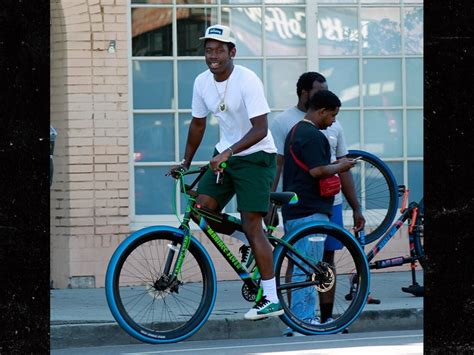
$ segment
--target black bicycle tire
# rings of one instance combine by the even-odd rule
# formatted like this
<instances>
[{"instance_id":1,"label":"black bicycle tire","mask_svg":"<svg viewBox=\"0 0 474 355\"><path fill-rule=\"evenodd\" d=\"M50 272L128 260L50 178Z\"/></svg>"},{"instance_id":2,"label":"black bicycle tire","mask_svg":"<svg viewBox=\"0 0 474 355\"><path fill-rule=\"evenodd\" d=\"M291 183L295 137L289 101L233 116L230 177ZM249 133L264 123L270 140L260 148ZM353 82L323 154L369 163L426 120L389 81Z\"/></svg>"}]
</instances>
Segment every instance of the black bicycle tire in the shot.
<instances>
[{"instance_id":1,"label":"black bicycle tire","mask_svg":"<svg viewBox=\"0 0 474 355\"><path fill-rule=\"evenodd\" d=\"M296 316L289 310L289 306L282 295L280 287L281 286L282 272L281 268L285 257L289 249L283 245L278 246L275 252L275 276L277 283L277 293L281 303L285 311L284 315L280 316L280 319L291 328L303 334L309 335L322 334L331 334L341 332L356 320L362 311L366 303L368 297L370 286L370 272L367 260L362 248L352 235L335 224L329 223L324 224L320 223L307 225L297 231L285 241L292 245L302 238L308 235L319 234L323 234L330 235L341 242L348 250L352 258L357 269L358 282L359 288L346 312L332 322L309 327L305 325L301 319L296 319Z\"/></svg>"},{"instance_id":2,"label":"black bicycle tire","mask_svg":"<svg viewBox=\"0 0 474 355\"><path fill-rule=\"evenodd\" d=\"M130 254L140 246L152 240L163 240L180 243L183 239L183 235L179 235L166 231L153 231L142 235L127 246L116 259L116 262L112 263L113 258L109 267L113 270L111 275L113 286L111 292L111 297L107 297L108 302L114 302L121 317L114 316L122 328L130 335L141 341L154 344L178 342L188 338L201 328L209 316L215 301L215 272L208 256L201 250L202 246L198 246L195 242L191 241L188 252L192 254L201 270L203 281L203 295L195 314L188 321L178 328L171 331L155 331L139 324L128 314L123 305L119 289L119 278L123 265Z\"/></svg>"},{"instance_id":3,"label":"black bicycle tire","mask_svg":"<svg viewBox=\"0 0 474 355\"><path fill-rule=\"evenodd\" d=\"M418 205L418 211L417 220L414 225L418 227L414 229L413 235L414 245L415 251L418 257L421 257L418 260L422 268L426 267L425 266L424 242L424 229L423 231L424 225L424 203L422 198ZM423 232L423 237L422 235Z\"/></svg>"},{"instance_id":4,"label":"black bicycle tire","mask_svg":"<svg viewBox=\"0 0 474 355\"><path fill-rule=\"evenodd\" d=\"M380 224L374 229L365 235L365 243L368 244L374 242L383 235L390 227L395 219L398 207L398 186L395 177L387 165L380 159L374 155L368 152L360 150L349 150L347 157L351 159L358 157L361 157L361 161L365 161L366 163L370 164L379 171L383 178L386 185L389 196L388 206L385 206L387 211ZM349 209L350 207L343 194L343 209ZM360 203L361 203L361 199L362 191L359 191L356 183L356 193ZM366 219L370 218L367 213L365 215ZM363 214L368 211L363 210Z\"/></svg>"}]
</instances>

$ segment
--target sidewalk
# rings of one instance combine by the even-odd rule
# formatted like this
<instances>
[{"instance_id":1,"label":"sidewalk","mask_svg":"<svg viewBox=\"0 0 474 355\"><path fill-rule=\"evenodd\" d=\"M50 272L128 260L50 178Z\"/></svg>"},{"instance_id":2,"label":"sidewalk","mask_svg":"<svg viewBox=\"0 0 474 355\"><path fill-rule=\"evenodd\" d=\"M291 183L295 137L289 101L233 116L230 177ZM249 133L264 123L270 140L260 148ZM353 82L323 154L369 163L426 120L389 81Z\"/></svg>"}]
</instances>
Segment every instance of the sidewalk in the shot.
<instances>
[{"instance_id":1,"label":"sidewalk","mask_svg":"<svg viewBox=\"0 0 474 355\"><path fill-rule=\"evenodd\" d=\"M139 343L135 339L129 336L118 326L108 308L104 288L96 289L73 289L51 290L51 349L74 347L116 345L122 344ZM411 272L384 272L372 274L371 285L371 296L381 300L381 304L367 304L361 315L349 328L349 332L421 329L423 325L423 297L415 297L410 294L402 292L400 288L411 285ZM210 318L202 328L186 341L236 338L279 337L286 326L278 317L256 322L244 320L243 315L253 305L242 298L241 291L242 282L238 281L219 281L218 286L216 303ZM417 282L423 286L423 271L417 271Z\"/></svg>"}]
</instances>

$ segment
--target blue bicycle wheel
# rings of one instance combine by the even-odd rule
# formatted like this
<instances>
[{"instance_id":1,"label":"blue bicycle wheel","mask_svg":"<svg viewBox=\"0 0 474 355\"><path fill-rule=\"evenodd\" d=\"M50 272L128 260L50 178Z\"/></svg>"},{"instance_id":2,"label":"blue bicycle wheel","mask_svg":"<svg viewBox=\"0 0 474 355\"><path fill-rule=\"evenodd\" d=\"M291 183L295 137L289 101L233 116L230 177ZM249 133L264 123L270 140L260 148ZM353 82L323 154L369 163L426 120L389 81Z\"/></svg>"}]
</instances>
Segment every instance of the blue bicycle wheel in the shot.
<instances>
[{"instance_id":1,"label":"blue bicycle wheel","mask_svg":"<svg viewBox=\"0 0 474 355\"><path fill-rule=\"evenodd\" d=\"M392 224L395 218L398 207L398 185L391 171L383 161L371 153L359 150L349 150L347 157L352 159L357 157L361 157L358 163L350 170L352 174L357 198L362 209L362 212L366 221L366 228L365 243L368 244L380 238L388 229ZM352 209L343 195L343 205L344 225L353 225L352 216Z\"/></svg>"},{"instance_id":2,"label":"blue bicycle wheel","mask_svg":"<svg viewBox=\"0 0 474 355\"><path fill-rule=\"evenodd\" d=\"M188 338L201 328L210 315L216 299L216 275L211 259L201 244L192 237L187 254L183 260L179 274L174 278L172 271L176 263L182 263L178 259L179 251L184 239L183 231L175 228L163 226L154 226L137 231L122 242L110 260L106 276L106 294L109 307L118 324L129 334L140 341L155 344L177 342Z\"/></svg>"},{"instance_id":3,"label":"blue bicycle wheel","mask_svg":"<svg viewBox=\"0 0 474 355\"><path fill-rule=\"evenodd\" d=\"M326 222L314 222L303 225L282 238L286 245L280 244L275 249L274 255L275 273L278 297L285 313L279 318L292 329L300 333L308 335L317 334L330 334L342 332L355 321L362 311L366 303L370 287L370 275L368 262L361 246L351 234L334 223ZM340 243L340 249L334 251L334 258L331 264L322 261L325 240L329 235ZM331 301L332 309L321 310L320 305L324 298ZM345 298L350 291L351 299ZM295 252L288 244L299 252Z\"/></svg>"}]
</instances>

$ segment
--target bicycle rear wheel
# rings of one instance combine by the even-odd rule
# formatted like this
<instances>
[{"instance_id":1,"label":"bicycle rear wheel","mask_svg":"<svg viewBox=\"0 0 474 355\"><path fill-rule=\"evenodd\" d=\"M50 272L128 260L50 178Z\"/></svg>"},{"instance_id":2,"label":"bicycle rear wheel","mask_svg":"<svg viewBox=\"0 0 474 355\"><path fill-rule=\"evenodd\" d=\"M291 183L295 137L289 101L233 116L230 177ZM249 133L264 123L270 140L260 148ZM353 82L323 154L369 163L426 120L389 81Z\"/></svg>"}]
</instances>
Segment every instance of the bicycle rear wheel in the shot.
<instances>
[{"instance_id":1,"label":"bicycle rear wheel","mask_svg":"<svg viewBox=\"0 0 474 355\"><path fill-rule=\"evenodd\" d=\"M417 256L420 256L419 262L423 269L425 267L424 244L424 203L422 198L419 203L417 219L415 223L415 227L413 231L414 245Z\"/></svg>"},{"instance_id":2,"label":"bicycle rear wheel","mask_svg":"<svg viewBox=\"0 0 474 355\"><path fill-rule=\"evenodd\" d=\"M352 174L357 198L361 206L363 215L366 220L366 228L365 243L368 244L374 241L384 234L394 221L398 205L398 187L395 179L392 173L388 167L381 159L370 153L359 150L349 150L347 157L352 159L361 156L361 160L350 170ZM343 195L343 205L344 225L351 225L353 224L351 207Z\"/></svg>"},{"instance_id":3,"label":"bicycle rear wheel","mask_svg":"<svg viewBox=\"0 0 474 355\"><path fill-rule=\"evenodd\" d=\"M208 318L214 305L216 294L216 276L211 260L202 245L192 238L180 272L176 278L172 278L172 271L176 263L180 248L184 240L182 231L169 227L150 227L133 234L122 243L114 254L109 264L106 277L106 293L109 307L118 323L127 333L141 341L155 344L181 341L189 337L199 329Z\"/></svg>"},{"instance_id":4,"label":"bicycle rear wheel","mask_svg":"<svg viewBox=\"0 0 474 355\"><path fill-rule=\"evenodd\" d=\"M275 252L275 274L279 299L286 313L279 318L295 331L308 335L315 334L329 334L341 332L351 324L358 317L366 303L369 291L370 276L368 264L362 249L359 244L351 234L332 223L322 223L316 222L303 226L290 235L284 238L292 247L301 248L301 243L306 243L304 249L298 249L303 256L299 256L287 246L278 246ZM341 243L342 248L335 251L333 267L314 258L314 254L308 256L305 250L311 249L311 243L324 243L324 238L329 235ZM321 323L321 310L319 306L321 294L331 291L333 298L332 320ZM346 300L346 295L351 289L352 300ZM303 257L310 261L311 266L305 265Z\"/></svg>"}]
</instances>

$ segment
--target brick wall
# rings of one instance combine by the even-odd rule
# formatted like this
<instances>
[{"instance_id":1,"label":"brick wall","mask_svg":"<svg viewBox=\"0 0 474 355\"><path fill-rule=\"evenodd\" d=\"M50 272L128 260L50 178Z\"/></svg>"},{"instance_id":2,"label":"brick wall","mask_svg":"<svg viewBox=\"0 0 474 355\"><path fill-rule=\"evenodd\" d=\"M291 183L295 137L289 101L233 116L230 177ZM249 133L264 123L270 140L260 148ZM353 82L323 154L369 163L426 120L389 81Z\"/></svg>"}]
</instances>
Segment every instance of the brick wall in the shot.
<instances>
[{"instance_id":1,"label":"brick wall","mask_svg":"<svg viewBox=\"0 0 474 355\"><path fill-rule=\"evenodd\" d=\"M51 122L58 132L55 150L55 173L51 190L51 279L53 287L62 288L70 286L73 277L94 276L96 287L102 286L107 262L114 248L129 232L129 182L128 161L129 145L128 112L127 9L127 0L57 0L51 2ZM117 53L109 53L107 49L110 40L116 40Z\"/></svg>"}]
</instances>

